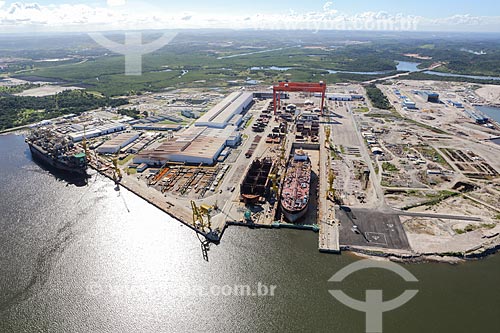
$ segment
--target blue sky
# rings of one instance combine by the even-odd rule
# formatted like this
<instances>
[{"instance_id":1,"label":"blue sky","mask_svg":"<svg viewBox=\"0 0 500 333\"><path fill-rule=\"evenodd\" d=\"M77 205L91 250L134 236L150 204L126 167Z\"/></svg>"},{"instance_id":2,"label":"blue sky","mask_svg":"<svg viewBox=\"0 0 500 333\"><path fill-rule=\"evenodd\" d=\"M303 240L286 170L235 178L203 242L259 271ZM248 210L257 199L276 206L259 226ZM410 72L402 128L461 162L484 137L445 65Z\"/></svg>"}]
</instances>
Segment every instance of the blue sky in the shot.
<instances>
[{"instance_id":1,"label":"blue sky","mask_svg":"<svg viewBox=\"0 0 500 333\"><path fill-rule=\"evenodd\" d=\"M423 16L433 18L452 16L456 14L468 14L476 16L500 16L500 1L496 0L469 1L463 0L425 0L413 1L391 0L340 0L332 1L333 7L343 13L352 14L369 11L385 11L389 13L400 13ZM277 12L290 9L301 11L316 11L321 9L327 1L319 0L290 0L285 2L281 1L257 0L248 1L210 0L206 1L202 0L164 1L155 0L153 1L128 1L129 4L137 4L146 2L152 6L179 11L218 11L223 10L236 13L249 12ZM56 0L29 1L43 5L56 4L79 4L83 3L93 6L106 6L106 1L57 0Z\"/></svg>"},{"instance_id":2,"label":"blue sky","mask_svg":"<svg viewBox=\"0 0 500 333\"><path fill-rule=\"evenodd\" d=\"M292 0L286 1L254 0L241 1L215 0L149 1L127 0L96 0L92 1L70 0L52 0L4 1L0 0L0 29L11 31L49 30L96 30L150 28L250 28L293 29L301 28L314 29L411 30L432 31L477 31L500 32L500 0L469 1L461 0L427 0L413 1L379 0L364 1L348 0L329 1L321 0Z\"/></svg>"}]
</instances>

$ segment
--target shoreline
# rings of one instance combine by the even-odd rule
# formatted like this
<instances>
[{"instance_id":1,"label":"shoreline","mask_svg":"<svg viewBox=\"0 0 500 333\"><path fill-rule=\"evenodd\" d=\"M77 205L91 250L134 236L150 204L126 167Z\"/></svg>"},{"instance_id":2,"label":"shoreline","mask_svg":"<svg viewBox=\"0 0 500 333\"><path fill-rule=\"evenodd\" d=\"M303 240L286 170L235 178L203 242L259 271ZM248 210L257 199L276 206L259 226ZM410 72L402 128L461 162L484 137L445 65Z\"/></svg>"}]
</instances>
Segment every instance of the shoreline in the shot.
<instances>
[{"instance_id":1,"label":"shoreline","mask_svg":"<svg viewBox=\"0 0 500 333\"><path fill-rule=\"evenodd\" d=\"M497 235L497 239L489 245L483 244L479 244L467 252L461 253L442 252L428 253L417 253L405 250L399 250L371 247L373 248L344 245L340 245L340 252L323 251L318 248L318 252L339 255L343 252L364 258L379 260L388 260L401 263L419 263L432 262L439 263L456 264L479 260L495 254L500 250L500 240ZM269 225L267 224L250 224L239 221L232 221L226 220L222 229L218 235L217 239L213 239L209 234L200 230L183 220L181 216L175 213L170 209L165 208L142 195L131 186L119 182L115 184L124 188L153 206L162 211L180 223L190 228L196 233L205 237L208 241L217 245L221 243L225 230L232 226L245 227L251 229L289 229L318 232L316 225L298 225L274 223ZM111 176L92 167L97 173L114 182Z\"/></svg>"}]
</instances>

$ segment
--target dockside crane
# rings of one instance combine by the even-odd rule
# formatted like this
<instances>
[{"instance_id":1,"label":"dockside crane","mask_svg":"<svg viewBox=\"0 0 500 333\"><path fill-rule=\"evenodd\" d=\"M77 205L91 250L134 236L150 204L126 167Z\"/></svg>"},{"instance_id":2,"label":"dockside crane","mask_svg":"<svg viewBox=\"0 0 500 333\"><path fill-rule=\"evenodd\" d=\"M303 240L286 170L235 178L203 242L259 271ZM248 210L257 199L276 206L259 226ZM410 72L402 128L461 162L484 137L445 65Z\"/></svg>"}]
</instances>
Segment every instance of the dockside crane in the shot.
<instances>
[{"instance_id":1,"label":"dockside crane","mask_svg":"<svg viewBox=\"0 0 500 333\"><path fill-rule=\"evenodd\" d=\"M193 225L199 228L203 229L207 228L211 231L211 213L213 209L213 206L208 206L210 205L202 204L199 208L196 204L192 199L191 204L192 211L193 217Z\"/></svg>"},{"instance_id":2,"label":"dockside crane","mask_svg":"<svg viewBox=\"0 0 500 333\"><path fill-rule=\"evenodd\" d=\"M116 156L112 159L113 165L113 179L116 184L122 179L122 176L121 171L118 166L118 157Z\"/></svg>"},{"instance_id":3,"label":"dockside crane","mask_svg":"<svg viewBox=\"0 0 500 333\"><path fill-rule=\"evenodd\" d=\"M91 158L86 136L86 125L83 126L84 134L82 140L82 147L83 147L87 163L91 161L90 160Z\"/></svg>"}]
</instances>

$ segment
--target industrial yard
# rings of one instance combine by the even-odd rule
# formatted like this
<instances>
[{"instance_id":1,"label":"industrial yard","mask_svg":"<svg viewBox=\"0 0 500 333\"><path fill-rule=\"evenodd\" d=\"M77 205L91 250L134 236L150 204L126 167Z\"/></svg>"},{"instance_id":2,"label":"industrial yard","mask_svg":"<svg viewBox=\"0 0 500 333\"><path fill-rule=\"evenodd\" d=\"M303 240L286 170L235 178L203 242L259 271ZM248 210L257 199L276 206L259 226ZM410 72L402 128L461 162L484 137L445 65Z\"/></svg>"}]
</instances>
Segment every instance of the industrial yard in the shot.
<instances>
[{"instance_id":1,"label":"industrial yard","mask_svg":"<svg viewBox=\"0 0 500 333\"><path fill-rule=\"evenodd\" d=\"M500 136L500 126L474 109L473 104L486 101L471 88L446 82L390 81L378 87L388 98L394 108L388 110L374 109L361 84L291 83L281 82L272 89L254 87L250 90L235 90L225 93L188 89L162 94L145 94L132 99L131 105L103 109L40 124L66 136L85 149L92 167L184 223L210 242L219 242L227 225L275 228L296 228L319 232L319 251L339 253L341 249L406 257L447 252L446 248L464 254L473 254L499 241L500 191L500 146L490 140ZM129 117L131 107L138 116Z\"/></svg>"}]
</instances>

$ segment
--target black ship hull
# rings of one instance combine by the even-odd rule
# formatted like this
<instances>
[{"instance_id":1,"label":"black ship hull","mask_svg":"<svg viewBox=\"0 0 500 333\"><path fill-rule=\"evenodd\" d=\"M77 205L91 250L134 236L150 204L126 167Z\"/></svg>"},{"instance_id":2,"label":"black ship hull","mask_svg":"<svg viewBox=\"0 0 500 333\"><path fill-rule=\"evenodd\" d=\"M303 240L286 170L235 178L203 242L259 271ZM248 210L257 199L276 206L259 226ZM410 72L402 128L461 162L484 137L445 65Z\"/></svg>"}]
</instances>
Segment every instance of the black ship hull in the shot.
<instances>
[{"instance_id":1,"label":"black ship hull","mask_svg":"<svg viewBox=\"0 0 500 333\"><path fill-rule=\"evenodd\" d=\"M301 219L307 212L308 210L308 204L307 203L301 210L295 211L290 211L282 207L283 208L282 212L286 219L287 220L291 223L294 223Z\"/></svg>"},{"instance_id":2,"label":"black ship hull","mask_svg":"<svg viewBox=\"0 0 500 333\"><path fill-rule=\"evenodd\" d=\"M86 167L82 167L76 168L68 165L62 162L56 160L48 156L38 148L34 144L28 143L33 158L41 162L46 165L54 168L58 170L77 175L87 176Z\"/></svg>"}]
</instances>

